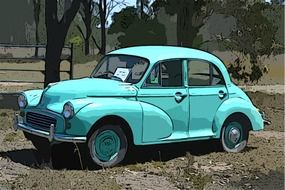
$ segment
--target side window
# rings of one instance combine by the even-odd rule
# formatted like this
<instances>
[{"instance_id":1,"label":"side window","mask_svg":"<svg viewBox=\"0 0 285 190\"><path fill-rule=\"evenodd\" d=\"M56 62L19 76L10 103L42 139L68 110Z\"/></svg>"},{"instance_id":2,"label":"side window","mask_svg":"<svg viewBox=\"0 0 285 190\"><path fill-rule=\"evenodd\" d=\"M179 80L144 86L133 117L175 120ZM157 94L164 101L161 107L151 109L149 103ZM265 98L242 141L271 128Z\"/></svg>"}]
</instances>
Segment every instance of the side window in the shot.
<instances>
[{"instance_id":1,"label":"side window","mask_svg":"<svg viewBox=\"0 0 285 190\"><path fill-rule=\"evenodd\" d=\"M222 75L220 71L217 67L213 65L212 70L213 68L213 72L212 81L211 85L224 85L225 83Z\"/></svg>"},{"instance_id":2,"label":"side window","mask_svg":"<svg viewBox=\"0 0 285 190\"><path fill-rule=\"evenodd\" d=\"M188 82L189 86L207 86L224 85L225 83L222 75L219 69L214 65L202 60L192 60L188 62Z\"/></svg>"},{"instance_id":3,"label":"side window","mask_svg":"<svg viewBox=\"0 0 285 190\"><path fill-rule=\"evenodd\" d=\"M193 60L188 62L188 82L189 86L209 86L210 84L210 67L209 63L197 60Z\"/></svg>"},{"instance_id":4,"label":"side window","mask_svg":"<svg viewBox=\"0 0 285 190\"><path fill-rule=\"evenodd\" d=\"M182 73L182 64L181 60L170 60L172 61L168 61L157 64L153 70L151 72L146 81L146 86L151 86L170 87L178 87L183 86Z\"/></svg>"}]
</instances>

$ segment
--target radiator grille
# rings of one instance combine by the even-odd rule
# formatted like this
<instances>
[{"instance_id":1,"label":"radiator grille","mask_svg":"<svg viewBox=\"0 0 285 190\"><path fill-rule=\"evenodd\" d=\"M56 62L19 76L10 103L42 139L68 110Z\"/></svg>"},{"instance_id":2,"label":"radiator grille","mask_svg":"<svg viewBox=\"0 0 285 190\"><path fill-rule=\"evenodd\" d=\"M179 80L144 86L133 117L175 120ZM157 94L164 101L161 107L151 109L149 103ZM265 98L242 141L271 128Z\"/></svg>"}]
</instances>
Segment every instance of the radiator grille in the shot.
<instances>
[{"instance_id":1,"label":"radiator grille","mask_svg":"<svg viewBox=\"0 0 285 190\"><path fill-rule=\"evenodd\" d=\"M27 112L26 116L26 120L27 124L32 124L34 126L49 130L51 124L55 124L53 125L56 126L56 119L52 117L45 115L33 112Z\"/></svg>"}]
</instances>

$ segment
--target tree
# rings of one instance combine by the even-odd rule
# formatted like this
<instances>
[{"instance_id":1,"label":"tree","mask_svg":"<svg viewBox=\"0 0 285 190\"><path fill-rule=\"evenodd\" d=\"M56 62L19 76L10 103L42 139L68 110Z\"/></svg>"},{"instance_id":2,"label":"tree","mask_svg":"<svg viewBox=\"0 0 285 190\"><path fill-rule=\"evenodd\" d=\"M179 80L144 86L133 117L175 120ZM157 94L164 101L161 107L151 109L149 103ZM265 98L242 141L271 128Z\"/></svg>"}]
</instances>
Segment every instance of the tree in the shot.
<instances>
[{"instance_id":1,"label":"tree","mask_svg":"<svg viewBox=\"0 0 285 190\"><path fill-rule=\"evenodd\" d=\"M84 39L85 53L85 55L89 55L90 51L90 38L92 34L92 19L95 6L95 2L92 0L83 0L82 3L82 8L79 12L82 18L85 28L85 34L79 24L77 24L77 27L81 34Z\"/></svg>"},{"instance_id":2,"label":"tree","mask_svg":"<svg viewBox=\"0 0 285 190\"><path fill-rule=\"evenodd\" d=\"M250 60L250 70L248 71L245 66L241 66L242 60L238 57L233 65L232 63L229 68L229 72L233 74L232 76L237 79L245 82L252 81L250 82L258 81L266 70L263 70L259 58L261 56L268 56L272 54L273 50L273 46L277 29L263 14L264 11L272 5L263 2L259 2L251 4L247 4L246 1L239 0L237 1L232 1L228 0L222 5L225 9L222 9L224 14L233 16L237 19L237 24L236 29L233 30L228 39L221 39L226 46L233 51L238 51L243 53L243 55L248 55Z\"/></svg>"},{"instance_id":3,"label":"tree","mask_svg":"<svg viewBox=\"0 0 285 190\"><path fill-rule=\"evenodd\" d=\"M211 15L213 11L211 6L211 1L207 0L198 0L200 1L192 0L157 0L152 5L155 11L159 11L159 8L164 7L167 13L171 15L177 15L177 45L180 46L192 47L193 42L198 33L200 28L204 25L205 19Z\"/></svg>"},{"instance_id":4,"label":"tree","mask_svg":"<svg viewBox=\"0 0 285 190\"><path fill-rule=\"evenodd\" d=\"M123 9L118 13L115 13L112 18L113 21L108 32L110 34L123 32L124 34L118 37L118 40L120 43L119 47L124 47L138 45L162 45L166 44L167 40L166 38L164 26L157 21L157 18L151 18L151 16L146 15L142 18L139 16L135 7L127 7Z\"/></svg>"},{"instance_id":5,"label":"tree","mask_svg":"<svg viewBox=\"0 0 285 190\"><path fill-rule=\"evenodd\" d=\"M78 11L80 6L81 0L73 0L69 8L65 10L61 19L58 19L58 4L57 0L45 0L45 19L47 35L46 57L45 70L45 76L44 85L46 86L52 82L56 82L60 80L60 62L62 50L64 46L65 39L70 25L75 16Z\"/></svg>"},{"instance_id":6,"label":"tree","mask_svg":"<svg viewBox=\"0 0 285 190\"><path fill-rule=\"evenodd\" d=\"M137 0L136 3L137 7L139 10L138 9L139 15L140 16L138 17L143 18L145 13L144 12L144 8L147 7L148 7L149 1L150 0Z\"/></svg>"},{"instance_id":7,"label":"tree","mask_svg":"<svg viewBox=\"0 0 285 190\"><path fill-rule=\"evenodd\" d=\"M106 51L106 30L107 20L111 13L117 6L122 6L120 5L126 6L125 0L109 0L107 3L107 0L98 0L98 2L96 2L97 8L98 6L98 13L100 24L100 29L101 33L100 38L100 45L94 36L92 36L92 39L95 45L99 50L99 52L101 55L105 55Z\"/></svg>"},{"instance_id":8,"label":"tree","mask_svg":"<svg viewBox=\"0 0 285 190\"><path fill-rule=\"evenodd\" d=\"M36 30L35 29L36 45L40 44L39 43L39 22L40 18L41 4L41 0L33 0L34 13L34 17ZM38 55L38 47L36 47L35 52L35 57L39 56Z\"/></svg>"}]
</instances>

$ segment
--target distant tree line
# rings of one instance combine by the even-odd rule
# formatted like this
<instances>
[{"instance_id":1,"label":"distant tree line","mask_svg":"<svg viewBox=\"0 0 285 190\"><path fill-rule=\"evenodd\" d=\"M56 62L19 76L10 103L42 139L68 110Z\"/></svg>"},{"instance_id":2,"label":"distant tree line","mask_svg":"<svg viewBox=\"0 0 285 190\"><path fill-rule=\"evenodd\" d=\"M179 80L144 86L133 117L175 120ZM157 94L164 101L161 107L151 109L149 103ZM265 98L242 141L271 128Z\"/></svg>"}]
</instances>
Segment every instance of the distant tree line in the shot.
<instances>
[{"instance_id":1,"label":"distant tree line","mask_svg":"<svg viewBox=\"0 0 285 190\"><path fill-rule=\"evenodd\" d=\"M211 51L211 44L215 44L214 49L240 52L244 55L249 57L250 61L250 70L246 70L242 63L242 58L238 58L228 68L234 78L246 81L258 81L265 71L260 63L260 56L268 56L272 54L284 53L284 1L274 0L269 3L262 0L249 1L243 0L227 0L223 1L215 0L157 0L153 1L143 0L137 0L136 6L128 6L124 0L66 0L62 1L52 0L33 0L34 4L34 17L36 25L36 43L40 43L46 40L47 44L46 73L46 85L51 82L59 80L59 69L60 55L63 45L71 42L76 43L82 53L86 57L91 56L97 48L97 54L103 55L106 53L108 45L113 46L108 49L125 47L137 45L167 45L170 38L173 38L177 46L200 48ZM222 15L224 19L231 18L235 23L230 26L223 23L209 23L216 15ZM219 32L223 30L211 28L210 38L206 39L202 33L206 26L212 26L214 25L226 29L228 26L227 32ZM117 7L123 7L120 11L113 14L111 18L112 22L108 24L112 11ZM40 15L45 11L45 25L40 25ZM176 36L168 36L169 30L175 30ZM46 30L46 34L38 31ZM45 29L39 29L40 26Z\"/></svg>"}]
</instances>

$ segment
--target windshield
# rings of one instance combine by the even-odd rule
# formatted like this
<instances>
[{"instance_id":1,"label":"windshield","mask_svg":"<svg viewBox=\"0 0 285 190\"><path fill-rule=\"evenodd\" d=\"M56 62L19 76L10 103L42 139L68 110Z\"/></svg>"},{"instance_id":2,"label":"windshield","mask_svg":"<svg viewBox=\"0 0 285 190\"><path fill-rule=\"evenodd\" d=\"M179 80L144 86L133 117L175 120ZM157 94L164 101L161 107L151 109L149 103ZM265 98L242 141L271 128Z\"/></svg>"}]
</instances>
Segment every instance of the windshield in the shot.
<instances>
[{"instance_id":1,"label":"windshield","mask_svg":"<svg viewBox=\"0 0 285 190\"><path fill-rule=\"evenodd\" d=\"M143 58L134 56L126 55L107 55L109 56L104 57L101 62L97 65L93 72L92 71L91 77L96 78L100 78L111 79L134 84L140 81L140 80L146 71L148 66L148 60Z\"/></svg>"}]
</instances>

